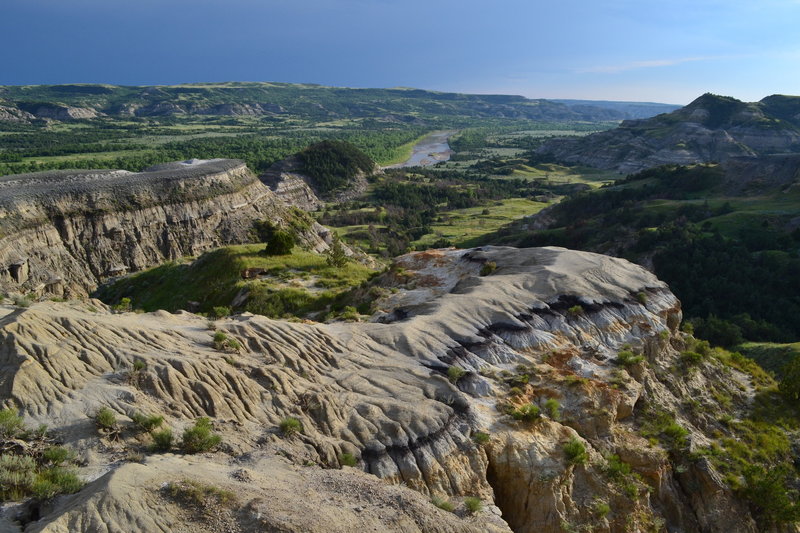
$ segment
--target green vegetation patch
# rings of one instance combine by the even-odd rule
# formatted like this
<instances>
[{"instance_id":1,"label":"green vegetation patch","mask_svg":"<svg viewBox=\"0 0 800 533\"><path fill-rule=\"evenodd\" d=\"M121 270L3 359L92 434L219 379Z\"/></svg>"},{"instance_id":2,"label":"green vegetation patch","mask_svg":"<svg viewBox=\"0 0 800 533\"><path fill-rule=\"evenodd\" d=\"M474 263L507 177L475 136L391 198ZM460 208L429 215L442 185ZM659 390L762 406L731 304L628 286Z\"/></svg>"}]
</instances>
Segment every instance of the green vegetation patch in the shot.
<instances>
[{"instance_id":1,"label":"green vegetation patch","mask_svg":"<svg viewBox=\"0 0 800 533\"><path fill-rule=\"evenodd\" d=\"M300 316L334 307L344 307L347 302L337 300L350 288L358 286L374 274L373 270L358 263L350 261L341 266L330 266L325 255L294 249L291 254L276 256L263 255L263 245L239 245L214 250L187 264L172 262L132 275L100 288L96 294L100 299L112 304L123 298L130 298L133 306L148 311L161 309L172 311L186 309L190 302L199 302L199 311L217 315L216 307L229 307L240 290L247 290L249 294L247 301L240 311L247 311L273 317ZM242 271L249 268L260 268L264 273L258 280L242 280Z\"/></svg>"}]
</instances>

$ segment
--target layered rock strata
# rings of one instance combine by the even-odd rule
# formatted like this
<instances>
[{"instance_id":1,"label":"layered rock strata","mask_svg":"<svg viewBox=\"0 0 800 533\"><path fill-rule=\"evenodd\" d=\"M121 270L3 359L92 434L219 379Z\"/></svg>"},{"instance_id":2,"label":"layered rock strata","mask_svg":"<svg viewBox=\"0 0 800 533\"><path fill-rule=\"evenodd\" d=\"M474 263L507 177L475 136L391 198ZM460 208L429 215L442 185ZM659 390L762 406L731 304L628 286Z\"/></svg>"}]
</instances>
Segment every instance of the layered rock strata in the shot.
<instances>
[{"instance_id":1,"label":"layered rock strata","mask_svg":"<svg viewBox=\"0 0 800 533\"><path fill-rule=\"evenodd\" d=\"M707 461L686 461L639 435L641 420L652 409L668 410L689 433L689 449L709 443L709 434L722 428L712 415L719 407L708 391L727 393L735 410L746 406L753 396L747 376L709 359L690 374L675 373L683 343L680 304L666 286L646 270L620 259L557 248L521 249L488 247L474 250L436 250L405 255L379 281L386 289L371 323L302 324L245 314L215 322L187 313L113 314L98 302L39 303L26 310L3 308L0 400L20 408L30 424L45 423L86 462L82 473L94 482L75 495L61 497L28 523L26 531L91 530L98 517L107 516L119 531L152 531L156 515L165 525L160 530L208 530L209 525L179 514L159 486L188 479L235 491L239 503L225 515L239 530L336 531L365 527L388 531L502 531L555 533L574 527L606 532L649 531L756 532L746 506L733 495ZM162 413L177 434L199 416L209 416L225 441L218 452L196 456L150 456L141 464L121 466L123 458L148 446L147 438L124 432L118 443L98 438L91 415L105 405L116 412L124 427L133 412ZM636 472L622 484L608 473L608 458L615 455ZM242 345L238 353L217 351L210 340L216 328ZM533 422L518 421L508 413L531 403L545 412ZM624 368L614 361L623 348L641 355L642 361ZM451 499L458 515L446 514L427 502L427 498ZM285 436L279 426L290 416L301 422L302 432ZM484 510L469 515L461 502L468 496L481 498ZM682 406L691 398L711 414L688 416ZM337 467L351 456L359 472L318 470ZM586 451L579 462L564 449L575 441ZM295 496L272 499L277 486ZM609 512L597 513L598 501L608 505ZM311 508L322 518L318 524L310 520Z\"/></svg>"},{"instance_id":2,"label":"layered rock strata","mask_svg":"<svg viewBox=\"0 0 800 533\"><path fill-rule=\"evenodd\" d=\"M60 296L84 296L106 279L186 256L192 256L222 245L250 242L253 220L270 219L283 226L296 215L250 172L242 161L231 160L194 160L157 166L138 173L105 170L89 171L58 171L0 177L0 283L6 291L47 292ZM316 223L310 223L300 237L308 247L316 251L326 250L330 232Z\"/></svg>"}]
</instances>

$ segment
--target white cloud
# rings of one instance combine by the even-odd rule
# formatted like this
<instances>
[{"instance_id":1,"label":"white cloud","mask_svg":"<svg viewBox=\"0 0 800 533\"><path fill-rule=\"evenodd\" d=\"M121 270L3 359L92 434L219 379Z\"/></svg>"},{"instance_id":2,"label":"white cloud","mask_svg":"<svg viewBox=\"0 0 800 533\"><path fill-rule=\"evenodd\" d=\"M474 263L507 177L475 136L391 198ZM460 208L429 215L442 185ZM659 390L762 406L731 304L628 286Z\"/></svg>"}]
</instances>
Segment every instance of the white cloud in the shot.
<instances>
[{"instance_id":1,"label":"white cloud","mask_svg":"<svg viewBox=\"0 0 800 533\"><path fill-rule=\"evenodd\" d=\"M685 58L664 59L637 61L614 65L596 66L577 69L574 72L581 73L602 73L613 74L633 70L644 68L667 67L690 62L703 61L715 59L720 59L715 57L687 57Z\"/></svg>"}]
</instances>

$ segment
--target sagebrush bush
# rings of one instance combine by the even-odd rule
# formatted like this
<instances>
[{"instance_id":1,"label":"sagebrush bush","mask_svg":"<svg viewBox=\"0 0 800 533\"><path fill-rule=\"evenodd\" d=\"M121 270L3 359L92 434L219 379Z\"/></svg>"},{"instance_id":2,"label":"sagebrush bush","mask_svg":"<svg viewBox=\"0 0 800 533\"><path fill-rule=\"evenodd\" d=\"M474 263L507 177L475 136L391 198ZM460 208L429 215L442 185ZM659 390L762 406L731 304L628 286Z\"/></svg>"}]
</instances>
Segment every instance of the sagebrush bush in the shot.
<instances>
[{"instance_id":1,"label":"sagebrush bush","mask_svg":"<svg viewBox=\"0 0 800 533\"><path fill-rule=\"evenodd\" d=\"M131 415L131 418L136 427L141 430L146 432L150 432L162 425L163 421L164 421L163 416L155 415L146 415L142 413L136 412Z\"/></svg>"},{"instance_id":2,"label":"sagebrush bush","mask_svg":"<svg viewBox=\"0 0 800 533\"><path fill-rule=\"evenodd\" d=\"M558 401L552 398L550 398L545 402L544 407L548 414L551 419L556 421L560 419L560 405Z\"/></svg>"},{"instance_id":3,"label":"sagebrush bush","mask_svg":"<svg viewBox=\"0 0 800 533\"><path fill-rule=\"evenodd\" d=\"M479 512L482 508L483 504L481 499L477 497L465 497L464 502L465 506L468 512L472 514Z\"/></svg>"},{"instance_id":4,"label":"sagebrush bush","mask_svg":"<svg viewBox=\"0 0 800 533\"><path fill-rule=\"evenodd\" d=\"M112 410L107 407L103 407L97 411L94 418L96 426L100 429L108 431L116 428L117 423L116 414Z\"/></svg>"},{"instance_id":5,"label":"sagebrush bush","mask_svg":"<svg viewBox=\"0 0 800 533\"><path fill-rule=\"evenodd\" d=\"M636 355L631 351L627 350L623 350L618 353L616 360L617 363L623 366L628 367L635 365L643 361L645 358L641 355Z\"/></svg>"},{"instance_id":6,"label":"sagebrush bush","mask_svg":"<svg viewBox=\"0 0 800 533\"><path fill-rule=\"evenodd\" d=\"M152 451L161 452L168 452L172 447L174 438L172 430L166 427L165 429L151 433L151 436L153 440Z\"/></svg>"},{"instance_id":7,"label":"sagebrush bush","mask_svg":"<svg viewBox=\"0 0 800 533\"><path fill-rule=\"evenodd\" d=\"M293 417L287 417L282 419L279 425L281 432L286 436L290 436L302 432L302 423L297 419Z\"/></svg>"},{"instance_id":8,"label":"sagebrush bush","mask_svg":"<svg viewBox=\"0 0 800 533\"><path fill-rule=\"evenodd\" d=\"M574 465L578 465L585 464L588 460L589 457L584 444L574 436L565 444L563 449L568 462Z\"/></svg>"},{"instance_id":9,"label":"sagebrush bush","mask_svg":"<svg viewBox=\"0 0 800 533\"><path fill-rule=\"evenodd\" d=\"M489 261L484 263L480 271L480 276L487 276L493 273L497 270L497 264L493 261Z\"/></svg>"},{"instance_id":10,"label":"sagebrush bush","mask_svg":"<svg viewBox=\"0 0 800 533\"><path fill-rule=\"evenodd\" d=\"M219 435L215 434L212 430L211 420L206 417L201 417L196 420L195 425L185 430L182 437L181 448L183 452L188 454L199 453L211 450L220 444L222 439Z\"/></svg>"},{"instance_id":11,"label":"sagebrush bush","mask_svg":"<svg viewBox=\"0 0 800 533\"><path fill-rule=\"evenodd\" d=\"M529 422L539 419L541 415L539 407L531 403L529 403L520 407L513 409L510 414L516 420L522 421Z\"/></svg>"},{"instance_id":12,"label":"sagebrush bush","mask_svg":"<svg viewBox=\"0 0 800 533\"><path fill-rule=\"evenodd\" d=\"M450 366L447 371L448 378L451 383L455 383L462 377L467 373L461 368L456 366Z\"/></svg>"},{"instance_id":13,"label":"sagebrush bush","mask_svg":"<svg viewBox=\"0 0 800 533\"><path fill-rule=\"evenodd\" d=\"M0 410L0 437L5 438L13 438L23 431L24 426L23 419L15 409L8 408Z\"/></svg>"}]
</instances>

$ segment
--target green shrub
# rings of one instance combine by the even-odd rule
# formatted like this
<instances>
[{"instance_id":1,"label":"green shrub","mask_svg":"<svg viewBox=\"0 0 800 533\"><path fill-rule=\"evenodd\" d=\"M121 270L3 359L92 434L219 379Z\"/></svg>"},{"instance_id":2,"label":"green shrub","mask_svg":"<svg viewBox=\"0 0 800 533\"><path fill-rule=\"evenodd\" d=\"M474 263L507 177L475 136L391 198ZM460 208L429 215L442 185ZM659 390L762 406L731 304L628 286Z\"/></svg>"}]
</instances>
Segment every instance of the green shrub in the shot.
<instances>
[{"instance_id":1,"label":"green shrub","mask_svg":"<svg viewBox=\"0 0 800 533\"><path fill-rule=\"evenodd\" d=\"M145 370L147 366L146 362L142 360L135 360L132 366L132 370L135 372L140 372Z\"/></svg>"},{"instance_id":2,"label":"green shrub","mask_svg":"<svg viewBox=\"0 0 800 533\"><path fill-rule=\"evenodd\" d=\"M241 348L239 341L229 336L224 331L216 331L213 337L213 342L214 348L220 351L229 351L238 352Z\"/></svg>"},{"instance_id":3,"label":"green shrub","mask_svg":"<svg viewBox=\"0 0 800 533\"><path fill-rule=\"evenodd\" d=\"M593 507L594 512L599 518L603 518L610 513L611 509L610 505L606 502L601 500L595 500Z\"/></svg>"},{"instance_id":4,"label":"green shrub","mask_svg":"<svg viewBox=\"0 0 800 533\"><path fill-rule=\"evenodd\" d=\"M680 425L675 421L664 428L663 432L670 440L671 447L676 449L684 447L686 444L686 437L690 434L688 430Z\"/></svg>"},{"instance_id":5,"label":"green shrub","mask_svg":"<svg viewBox=\"0 0 800 533\"><path fill-rule=\"evenodd\" d=\"M704 359L703 355L697 352L687 350L682 352L681 353L681 359L685 364L690 365L696 365L700 363Z\"/></svg>"},{"instance_id":6,"label":"green shrub","mask_svg":"<svg viewBox=\"0 0 800 533\"><path fill-rule=\"evenodd\" d=\"M328 266L339 268L344 266L347 264L348 260L344 247L338 237L334 237L331 247L326 251L326 262Z\"/></svg>"},{"instance_id":7,"label":"green shrub","mask_svg":"<svg viewBox=\"0 0 800 533\"><path fill-rule=\"evenodd\" d=\"M482 265L480 272L480 276L487 276L493 273L497 270L497 264L493 261L488 261Z\"/></svg>"},{"instance_id":8,"label":"green shrub","mask_svg":"<svg viewBox=\"0 0 800 533\"><path fill-rule=\"evenodd\" d=\"M483 505L482 500L477 497L465 497L464 502L466 508L470 514L474 514L478 512L482 509Z\"/></svg>"},{"instance_id":9,"label":"green shrub","mask_svg":"<svg viewBox=\"0 0 800 533\"><path fill-rule=\"evenodd\" d=\"M19 307L23 307L25 308L29 307L32 303L30 299L20 296L18 296L14 298L14 304Z\"/></svg>"},{"instance_id":10,"label":"green shrub","mask_svg":"<svg viewBox=\"0 0 800 533\"><path fill-rule=\"evenodd\" d=\"M45 449L42 453L42 459L45 464L50 464L54 466L59 466L64 463L72 461L74 458L74 453L70 450L61 446L52 446Z\"/></svg>"},{"instance_id":11,"label":"green shrub","mask_svg":"<svg viewBox=\"0 0 800 533\"><path fill-rule=\"evenodd\" d=\"M131 414L131 418L135 425L141 430L147 432L152 432L156 428L162 425L164 420L162 416L156 415L147 415L137 412Z\"/></svg>"},{"instance_id":12,"label":"green shrub","mask_svg":"<svg viewBox=\"0 0 800 533\"><path fill-rule=\"evenodd\" d=\"M646 293L644 292L638 292L636 295L636 299L640 304L644 305L648 302L648 297Z\"/></svg>"},{"instance_id":13,"label":"green shrub","mask_svg":"<svg viewBox=\"0 0 800 533\"><path fill-rule=\"evenodd\" d=\"M540 418L540 411L539 407L531 403L529 403L511 411L511 416L516 420L528 422L534 421Z\"/></svg>"},{"instance_id":14,"label":"green shrub","mask_svg":"<svg viewBox=\"0 0 800 533\"><path fill-rule=\"evenodd\" d=\"M282 419L279 425L281 432L286 436L291 436L297 433L302 433L302 423L297 419L293 417L287 417Z\"/></svg>"},{"instance_id":15,"label":"green shrub","mask_svg":"<svg viewBox=\"0 0 800 533\"><path fill-rule=\"evenodd\" d=\"M575 437L565 444L563 449L568 462L574 465L581 465L586 463L589 457L584 444L580 440Z\"/></svg>"},{"instance_id":16,"label":"green shrub","mask_svg":"<svg viewBox=\"0 0 800 533\"><path fill-rule=\"evenodd\" d=\"M545 402L544 407L547 412L549 417L553 420L560 420L560 405L558 401L552 398L550 398Z\"/></svg>"},{"instance_id":17,"label":"green shrub","mask_svg":"<svg viewBox=\"0 0 800 533\"><path fill-rule=\"evenodd\" d=\"M452 502L449 500L434 496L431 500L432 504L441 509L448 512L452 512L455 508Z\"/></svg>"},{"instance_id":18,"label":"green shrub","mask_svg":"<svg viewBox=\"0 0 800 533\"><path fill-rule=\"evenodd\" d=\"M33 495L39 499L48 499L58 494L70 494L78 491L83 487L83 483L72 468L56 467L52 467L41 472L36 482L31 488Z\"/></svg>"},{"instance_id":19,"label":"green shrub","mask_svg":"<svg viewBox=\"0 0 800 533\"><path fill-rule=\"evenodd\" d=\"M447 372L448 378L451 383L455 383L462 377L467 373L461 368L456 366L450 366Z\"/></svg>"},{"instance_id":20,"label":"green shrub","mask_svg":"<svg viewBox=\"0 0 800 533\"><path fill-rule=\"evenodd\" d=\"M636 355L631 351L627 350L623 350L618 353L616 360L617 363L625 367L629 367L641 363L645 358L641 355Z\"/></svg>"},{"instance_id":21,"label":"green shrub","mask_svg":"<svg viewBox=\"0 0 800 533\"><path fill-rule=\"evenodd\" d=\"M357 459L353 454L347 453L343 453L338 456L339 462L341 466L346 466L355 467L357 463Z\"/></svg>"},{"instance_id":22,"label":"green shrub","mask_svg":"<svg viewBox=\"0 0 800 533\"><path fill-rule=\"evenodd\" d=\"M632 474L632 470L631 465L622 461L618 455L609 455L606 459L606 463L602 470L611 480L619 481Z\"/></svg>"},{"instance_id":23,"label":"green shrub","mask_svg":"<svg viewBox=\"0 0 800 533\"><path fill-rule=\"evenodd\" d=\"M205 513L209 513L218 506L231 507L237 503L236 495L232 492L210 485L206 485L195 481L187 480L183 480L178 482L171 482L166 485L165 489L168 495L174 499L189 505L200 508Z\"/></svg>"},{"instance_id":24,"label":"green shrub","mask_svg":"<svg viewBox=\"0 0 800 533\"><path fill-rule=\"evenodd\" d=\"M119 303L113 306L114 311L123 312L130 311L132 308L132 299L128 297L124 297L120 299Z\"/></svg>"},{"instance_id":25,"label":"green shrub","mask_svg":"<svg viewBox=\"0 0 800 533\"><path fill-rule=\"evenodd\" d=\"M36 463L33 457L4 454L0 456L0 498L4 501L10 500L15 501L24 498L30 491L36 480Z\"/></svg>"},{"instance_id":26,"label":"green shrub","mask_svg":"<svg viewBox=\"0 0 800 533\"><path fill-rule=\"evenodd\" d=\"M231 313L230 307L226 306L216 306L212 308L212 316L216 318L221 318L229 316Z\"/></svg>"},{"instance_id":27,"label":"green shrub","mask_svg":"<svg viewBox=\"0 0 800 533\"><path fill-rule=\"evenodd\" d=\"M117 424L116 414L112 410L107 407L101 407L96 413L94 419L97 427L102 430L110 431L116 428Z\"/></svg>"},{"instance_id":28,"label":"green shrub","mask_svg":"<svg viewBox=\"0 0 800 533\"><path fill-rule=\"evenodd\" d=\"M194 426L185 430L182 437L181 448L184 453L193 454L208 451L219 445L222 439L219 435L213 433L211 421L208 417L202 417L197 419Z\"/></svg>"},{"instance_id":29,"label":"green shrub","mask_svg":"<svg viewBox=\"0 0 800 533\"><path fill-rule=\"evenodd\" d=\"M479 431L474 433L472 437L475 443L479 445L484 445L488 443L491 439L489 433Z\"/></svg>"},{"instance_id":30,"label":"green shrub","mask_svg":"<svg viewBox=\"0 0 800 533\"><path fill-rule=\"evenodd\" d=\"M282 230L276 230L267 244L264 250L264 254L271 256L282 255L287 255L291 253L292 249L295 245L295 239L289 232Z\"/></svg>"},{"instance_id":31,"label":"green shrub","mask_svg":"<svg viewBox=\"0 0 800 533\"><path fill-rule=\"evenodd\" d=\"M10 439L15 437L20 433L21 433L24 427L23 419L15 409L7 408L0 410L0 437Z\"/></svg>"},{"instance_id":32,"label":"green shrub","mask_svg":"<svg viewBox=\"0 0 800 533\"><path fill-rule=\"evenodd\" d=\"M165 429L151 433L153 443L151 447L152 451L159 452L168 452L172 447L174 438L172 430L166 427Z\"/></svg>"},{"instance_id":33,"label":"green shrub","mask_svg":"<svg viewBox=\"0 0 800 533\"><path fill-rule=\"evenodd\" d=\"M576 316L581 315L584 313L584 308L580 305L574 305L567 310L567 313L572 316Z\"/></svg>"}]
</instances>

